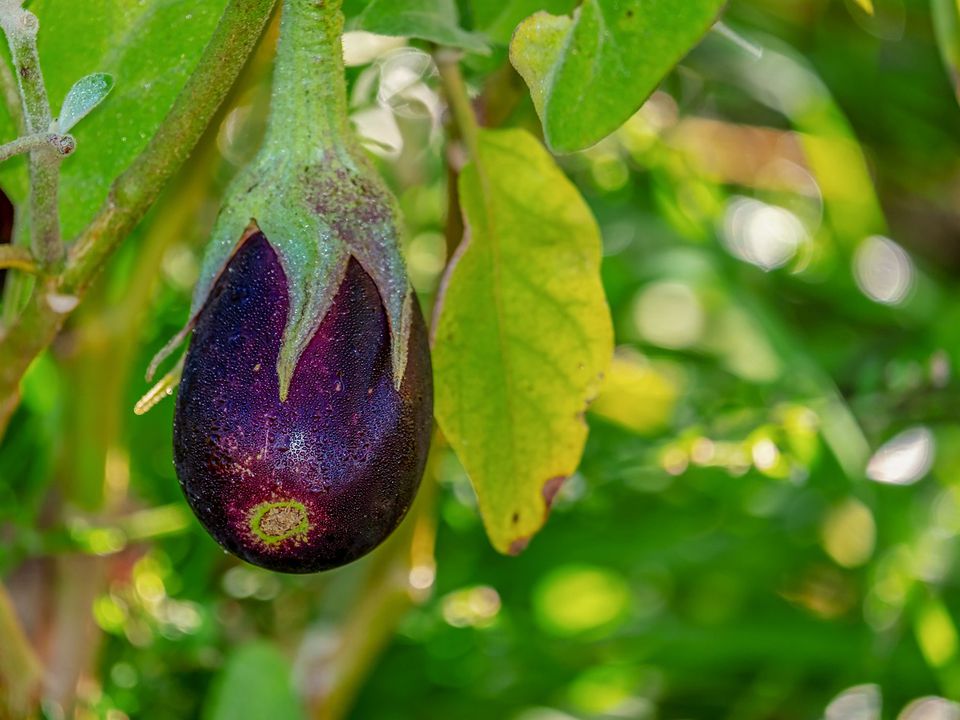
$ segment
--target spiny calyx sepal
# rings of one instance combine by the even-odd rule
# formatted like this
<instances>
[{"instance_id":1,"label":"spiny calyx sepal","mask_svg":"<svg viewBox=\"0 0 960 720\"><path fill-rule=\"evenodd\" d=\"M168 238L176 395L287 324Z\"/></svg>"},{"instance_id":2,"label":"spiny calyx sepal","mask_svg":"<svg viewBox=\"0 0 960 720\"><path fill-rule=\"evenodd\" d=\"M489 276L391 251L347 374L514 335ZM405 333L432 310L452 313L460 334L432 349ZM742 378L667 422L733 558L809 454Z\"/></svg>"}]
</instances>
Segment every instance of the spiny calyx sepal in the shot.
<instances>
[{"instance_id":1,"label":"spiny calyx sepal","mask_svg":"<svg viewBox=\"0 0 960 720\"><path fill-rule=\"evenodd\" d=\"M289 310L277 365L281 400L286 398L298 361L325 316L343 280L350 257L356 260L372 279L379 292L389 322L394 386L399 389L405 370L413 300L399 248L399 213L395 200L365 160L347 152L327 152L310 164L295 163L295 159L283 154L265 153L234 180L215 226L196 287L191 308L191 318L196 319L216 281L234 253L249 236L260 231L275 250L286 275L289 292Z\"/></svg>"}]
</instances>

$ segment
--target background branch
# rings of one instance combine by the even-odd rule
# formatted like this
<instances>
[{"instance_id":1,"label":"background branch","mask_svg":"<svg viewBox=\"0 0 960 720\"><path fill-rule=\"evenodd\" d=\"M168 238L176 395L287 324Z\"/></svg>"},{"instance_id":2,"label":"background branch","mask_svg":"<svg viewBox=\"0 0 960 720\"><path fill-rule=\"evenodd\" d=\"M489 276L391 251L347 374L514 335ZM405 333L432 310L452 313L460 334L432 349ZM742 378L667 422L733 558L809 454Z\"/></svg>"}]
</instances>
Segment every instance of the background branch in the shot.
<instances>
[{"instance_id":1,"label":"background branch","mask_svg":"<svg viewBox=\"0 0 960 720\"><path fill-rule=\"evenodd\" d=\"M4 648L0 655L0 718L10 717L14 718L27 717L39 693L42 673L40 664L17 618L14 606L4 588L0 584L0 647Z\"/></svg>"}]
</instances>

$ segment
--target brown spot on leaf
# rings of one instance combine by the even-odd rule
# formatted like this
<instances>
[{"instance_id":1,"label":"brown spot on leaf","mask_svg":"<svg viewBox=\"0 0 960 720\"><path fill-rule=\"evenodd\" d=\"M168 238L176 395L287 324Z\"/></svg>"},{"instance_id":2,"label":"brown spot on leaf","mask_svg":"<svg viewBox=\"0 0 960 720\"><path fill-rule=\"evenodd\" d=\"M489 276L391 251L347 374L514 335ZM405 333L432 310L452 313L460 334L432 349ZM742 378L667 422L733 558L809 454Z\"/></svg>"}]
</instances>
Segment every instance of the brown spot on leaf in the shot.
<instances>
[{"instance_id":1,"label":"brown spot on leaf","mask_svg":"<svg viewBox=\"0 0 960 720\"><path fill-rule=\"evenodd\" d=\"M512 541L507 552L513 556L519 555L528 545L530 541L530 536L518 538Z\"/></svg>"},{"instance_id":2,"label":"brown spot on leaf","mask_svg":"<svg viewBox=\"0 0 960 720\"><path fill-rule=\"evenodd\" d=\"M549 511L555 498L566 478L565 476L559 476L548 479L543 485L542 492L546 505L547 513L549 513Z\"/></svg>"}]
</instances>

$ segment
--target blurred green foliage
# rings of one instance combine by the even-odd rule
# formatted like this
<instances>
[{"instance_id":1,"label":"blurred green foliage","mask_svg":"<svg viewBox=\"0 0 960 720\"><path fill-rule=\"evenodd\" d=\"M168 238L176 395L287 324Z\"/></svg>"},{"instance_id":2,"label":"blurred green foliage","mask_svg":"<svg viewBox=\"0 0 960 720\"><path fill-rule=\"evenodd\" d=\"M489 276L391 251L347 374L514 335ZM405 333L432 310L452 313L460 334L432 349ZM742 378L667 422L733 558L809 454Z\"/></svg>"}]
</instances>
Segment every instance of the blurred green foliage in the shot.
<instances>
[{"instance_id":1,"label":"blurred green foliage","mask_svg":"<svg viewBox=\"0 0 960 720\"><path fill-rule=\"evenodd\" d=\"M225 555L196 523L182 499L170 459L172 401L139 418L132 415L149 358L183 323L200 256L226 182L257 148L269 91L270 42L266 42L194 157L110 266L54 347L35 363L23 384L23 400L0 451L0 570L31 637L44 646L51 683L48 717L77 693L77 717L182 719L292 716L290 688L296 687L303 711L317 717L558 720L577 718L815 719L956 717L957 707L927 696L960 699L959 603L956 533L960 530L960 427L956 370L960 365L960 110L936 43L930 5L918 0L841 0L731 0L723 19L737 37L712 32L626 125L598 145L560 161L599 219L604 245L603 278L620 349L589 420L590 434L581 469L562 487L545 528L518 558L501 557L488 544L470 484L453 454L441 447L434 456L419 503L394 540L360 563L321 576L291 577L266 573ZM420 43L353 40L347 46L355 119L400 198L408 225L410 274L425 306L430 307L445 260L447 183L437 85ZM509 2L499 12L479 0L461 0L458 14L466 32L489 32L491 54L463 60L483 117L492 124L542 132L526 87L508 68L505 27L542 6L560 12L564 3ZM127 95L118 70L113 102ZM51 78L65 90L76 76Z\"/></svg>"}]
</instances>

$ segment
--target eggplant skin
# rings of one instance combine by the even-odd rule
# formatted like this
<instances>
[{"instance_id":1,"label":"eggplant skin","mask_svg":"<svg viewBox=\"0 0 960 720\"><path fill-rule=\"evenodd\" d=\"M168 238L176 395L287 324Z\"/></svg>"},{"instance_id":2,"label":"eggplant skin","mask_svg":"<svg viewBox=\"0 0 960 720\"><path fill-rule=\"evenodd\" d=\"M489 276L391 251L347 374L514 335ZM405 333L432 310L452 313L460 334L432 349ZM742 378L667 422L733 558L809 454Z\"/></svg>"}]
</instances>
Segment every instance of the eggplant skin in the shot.
<instances>
[{"instance_id":1,"label":"eggplant skin","mask_svg":"<svg viewBox=\"0 0 960 720\"><path fill-rule=\"evenodd\" d=\"M374 549L396 528L412 504L424 469L432 424L432 379L426 328L419 307L415 307L406 370L398 393L392 378L389 323L375 283L353 258L331 307L297 364L286 400L281 403L276 366L289 305L287 280L277 254L262 233L254 233L238 249L218 279L198 316L185 363L174 413L174 455L177 474L189 504L205 528L226 550L253 564L280 572L309 573L345 565Z\"/></svg>"}]
</instances>

